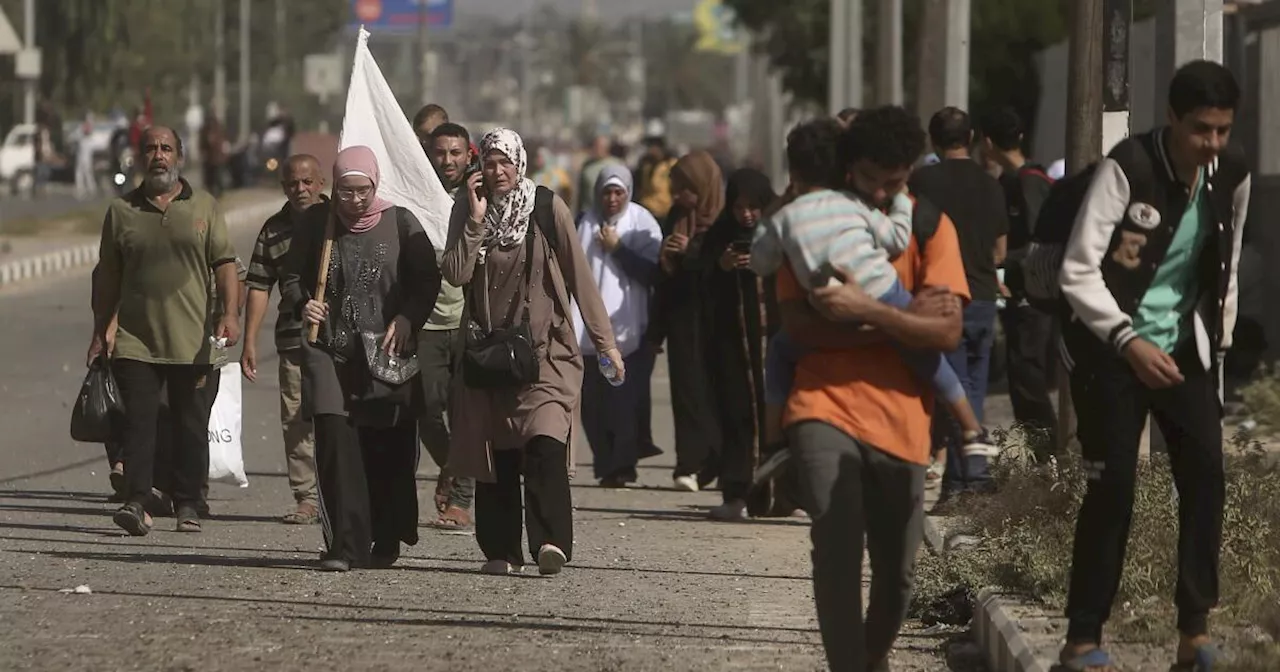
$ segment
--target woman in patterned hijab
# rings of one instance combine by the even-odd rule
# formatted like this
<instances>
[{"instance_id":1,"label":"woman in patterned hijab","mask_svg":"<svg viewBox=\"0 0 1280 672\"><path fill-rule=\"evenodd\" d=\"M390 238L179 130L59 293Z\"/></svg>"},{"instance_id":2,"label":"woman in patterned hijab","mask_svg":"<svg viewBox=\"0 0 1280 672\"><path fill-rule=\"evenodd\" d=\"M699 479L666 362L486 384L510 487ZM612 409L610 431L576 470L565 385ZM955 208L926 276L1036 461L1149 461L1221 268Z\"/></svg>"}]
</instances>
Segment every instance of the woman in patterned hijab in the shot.
<instances>
[{"instance_id":1,"label":"woman in patterned hijab","mask_svg":"<svg viewBox=\"0 0 1280 672\"><path fill-rule=\"evenodd\" d=\"M625 364L615 342L611 322L581 246L572 214L562 199L526 178L527 155L519 135L508 129L495 129L481 140L482 171L471 177L455 203L441 269L448 283L466 288L466 306L463 325L467 345L452 392L450 407L451 441L448 465L455 477L476 478L475 529L477 542L487 559L482 572L503 575L521 572L528 558L521 546L521 527L527 527L528 549L542 575L558 574L573 555L573 522L568 471L572 411L579 406L585 363L572 324L572 303L577 302L588 338L599 356L585 365L615 370L617 383L625 382ZM493 351L484 344L496 334L519 334L525 329L538 363L538 381L495 383L484 376L486 370L473 355Z\"/></svg>"}]
</instances>

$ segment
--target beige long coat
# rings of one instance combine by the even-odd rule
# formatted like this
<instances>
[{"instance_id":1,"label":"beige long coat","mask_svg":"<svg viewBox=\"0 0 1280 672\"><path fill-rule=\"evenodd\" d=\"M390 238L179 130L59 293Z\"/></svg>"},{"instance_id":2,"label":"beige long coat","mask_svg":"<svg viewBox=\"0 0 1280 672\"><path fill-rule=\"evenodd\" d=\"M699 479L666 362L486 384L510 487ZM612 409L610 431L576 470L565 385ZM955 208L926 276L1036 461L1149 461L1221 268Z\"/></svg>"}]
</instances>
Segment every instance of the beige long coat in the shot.
<instances>
[{"instance_id":1,"label":"beige long coat","mask_svg":"<svg viewBox=\"0 0 1280 672\"><path fill-rule=\"evenodd\" d=\"M570 296L577 300L586 328L598 353L615 347L610 320L580 244L572 215L567 205L557 195L553 209L558 242L553 250L534 221L528 226L535 231L530 298L531 331L540 365L540 380L535 384L509 390L470 389L461 373L454 376L450 411L452 427L449 466L455 477L473 477L489 483L494 480L492 451L523 449L533 437L544 435L570 445L570 432L581 393L584 365L572 325ZM527 287L523 276L526 244L504 249L495 246L488 250L485 263L479 263L484 227L470 224L469 204L465 192L459 192L450 220L448 240L440 268L446 281L465 288L468 313L486 328L504 328L518 323Z\"/></svg>"}]
</instances>

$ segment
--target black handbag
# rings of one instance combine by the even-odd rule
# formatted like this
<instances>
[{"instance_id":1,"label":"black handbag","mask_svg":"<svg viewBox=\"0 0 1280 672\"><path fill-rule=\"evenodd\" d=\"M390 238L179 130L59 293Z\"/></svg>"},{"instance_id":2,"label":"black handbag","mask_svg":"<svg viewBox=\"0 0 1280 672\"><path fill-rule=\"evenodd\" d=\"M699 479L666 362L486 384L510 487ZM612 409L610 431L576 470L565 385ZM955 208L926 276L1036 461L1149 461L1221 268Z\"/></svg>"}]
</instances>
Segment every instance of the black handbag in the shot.
<instances>
[{"instance_id":1,"label":"black handbag","mask_svg":"<svg viewBox=\"0 0 1280 672\"><path fill-rule=\"evenodd\" d=\"M114 431L121 420L125 410L121 394L110 367L110 363L105 355L100 355L90 366L74 406L70 424L70 432L72 440L88 443L107 443L119 438Z\"/></svg>"},{"instance_id":2,"label":"black handbag","mask_svg":"<svg viewBox=\"0 0 1280 672\"><path fill-rule=\"evenodd\" d=\"M525 294L520 322L511 327L485 331L474 318L469 319L465 335L465 342L462 359L462 369L465 385L475 389L498 389L517 388L535 383L539 379L540 365L534 346L530 321L531 276L534 252L534 222L530 222L527 230L524 271ZM488 291L488 266L486 262L483 266L484 280L484 309L486 317L490 314Z\"/></svg>"}]
</instances>

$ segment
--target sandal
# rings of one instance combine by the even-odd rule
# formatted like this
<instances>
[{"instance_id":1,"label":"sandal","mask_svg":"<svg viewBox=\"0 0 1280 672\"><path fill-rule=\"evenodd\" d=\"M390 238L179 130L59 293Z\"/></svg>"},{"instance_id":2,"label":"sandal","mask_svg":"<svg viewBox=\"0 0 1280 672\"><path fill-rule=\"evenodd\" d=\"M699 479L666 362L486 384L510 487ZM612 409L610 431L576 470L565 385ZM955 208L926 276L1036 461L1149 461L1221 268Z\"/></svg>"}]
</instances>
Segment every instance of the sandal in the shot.
<instances>
[{"instance_id":1,"label":"sandal","mask_svg":"<svg viewBox=\"0 0 1280 672\"><path fill-rule=\"evenodd\" d=\"M133 536L146 536L151 530L152 524L142 506L138 503L130 502L118 509L113 516L113 522Z\"/></svg>"},{"instance_id":2,"label":"sandal","mask_svg":"<svg viewBox=\"0 0 1280 672\"><path fill-rule=\"evenodd\" d=\"M1195 648L1195 656L1191 661L1183 662L1177 662L1170 667L1170 672L1212 672L1216 663L1221 656L1221 652L1214 644L1205 644Z\"/></svg>"},{"instance_id":3,"label":"sandal","mask_svg":"<svg viewBox=\"0 0 1280 672\"><path fill-rule=\"evenodd\" d=\"M440 515L437 520L429 524L430 527L443 530L465 530L471 527L472 523L472 517L468 511L458 506L449 506Z\"/></svg>"},{"instance_id":4,"label":"sandal","mask_svg":"<svg viewBox=\"0 0 1280 672\"><path fill-rule=\"evenodd\" d=\"M282 523L290 525L311 525L319 522L319 511L316 504L309 502L304 502L297 505L295 510L283 516Z\"/></svg>"},{"instance_id":5,"label":"sandal","mask_svg":"<svg viewBox=\"0 0 1280 672\"><path fill-rule=\"evenodd\" d=\"M1106 670L1114 672L1116 668L1109 654L1100 647L1096 647L1060 663L1052 669L1067 672L1086 672L1090 670Z\"/></svg>"}]
</instances>

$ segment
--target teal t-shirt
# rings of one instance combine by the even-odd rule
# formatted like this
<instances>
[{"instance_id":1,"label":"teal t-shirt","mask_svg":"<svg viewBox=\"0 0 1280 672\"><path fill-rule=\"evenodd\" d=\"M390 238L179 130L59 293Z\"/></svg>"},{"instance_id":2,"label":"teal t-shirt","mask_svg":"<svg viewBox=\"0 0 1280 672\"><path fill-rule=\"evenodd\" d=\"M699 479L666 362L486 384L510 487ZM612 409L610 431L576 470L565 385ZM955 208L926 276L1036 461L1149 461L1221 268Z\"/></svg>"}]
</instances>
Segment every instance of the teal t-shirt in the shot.
<instances>
[{"instance_id":1,"label":"teal t-shirt","mask_svg":"<svg viewBox=\"0 0 1280 672\"><path fill-rule=\"evenodd\" d=\"M1206 226L1207 206L1204 197L1203 172L1197 176L1195 190L1184 212L1164 260L1158 268L1135 316L1134 327L1139 336L1149 341L1167 353L1172 353L1188 332L1189 317L1197 299L1198 291L1196 272L1199 254L1206 242L1210 227Z\"/></svg>"}]
</instances>

